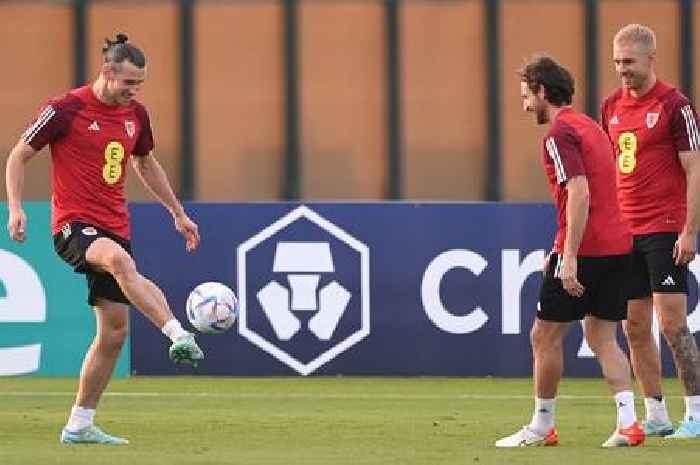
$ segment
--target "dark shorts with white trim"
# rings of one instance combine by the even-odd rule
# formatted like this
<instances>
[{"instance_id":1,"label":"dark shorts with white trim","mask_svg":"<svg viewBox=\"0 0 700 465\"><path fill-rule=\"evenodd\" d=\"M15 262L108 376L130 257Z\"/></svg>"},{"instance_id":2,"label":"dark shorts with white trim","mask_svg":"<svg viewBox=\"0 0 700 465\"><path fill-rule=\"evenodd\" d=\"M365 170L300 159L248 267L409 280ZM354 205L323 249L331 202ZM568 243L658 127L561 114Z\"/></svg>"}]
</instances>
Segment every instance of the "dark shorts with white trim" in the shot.
<instances>
[{"instance_id":1,"label":"dark shorts with white trim","mask_svg":"<svg viewBox=\"0 0 700 465\"><path fill-rule=\"evenodd\" d=\"M620 321L626 319L627 313L627 305L626 280L631 262L631 258L629 254L594 257L577 257L577 276L579 281L585 288L584 294L580 297L574 297L566 292L558 275L559 268L561 263L561 254L553 253L550 258L540 291L540 297L537 318L547 321L562 322L569 322L583 319L588 314L604 320L613 321Z\"/></svg>"},{"instance_id":2,"label":"dark shorts with white trim","mask_svg":"<svg viewBox=\"0 0 700 465\"><path fill-rule=\"evenodd\" d=\"M628 281L628 299L641 299L649 297L654 293L677 293L688 294L688 266L677 266L673 257L673 249L679 235L674 232L664 232L639 235L635 235L633 239L633 245L631 269Z\"/></svg>"},{"instance_id":3,"label":"dark shorts with white trim","mask_svg":"<svg viewBox=\"0 0 700 465\"><path fill-rule=\"evenodd\" d=\"M85 274L88 287L88 303L92 306L96 305L98 298L102 298L114 302L130 305L130 301L126 298L117 282L111 274L95 269L87 262L85 255L88 248L97 238L107 238L112 240L120 246L132 257L130 242L110 232L90 224L75 222L71 222L63 226L61 230L53 236L54 248L57 254L67 263L71 266L76 273Z\"/></svg>"}]
</instances>

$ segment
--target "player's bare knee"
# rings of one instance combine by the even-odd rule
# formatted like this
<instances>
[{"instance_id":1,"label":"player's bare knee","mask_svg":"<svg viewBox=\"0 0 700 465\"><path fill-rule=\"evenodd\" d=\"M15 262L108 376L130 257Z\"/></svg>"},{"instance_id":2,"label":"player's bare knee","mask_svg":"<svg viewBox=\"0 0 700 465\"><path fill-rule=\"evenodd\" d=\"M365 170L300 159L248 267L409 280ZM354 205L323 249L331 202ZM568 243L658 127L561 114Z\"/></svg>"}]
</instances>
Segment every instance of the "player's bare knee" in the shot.
<instances>
[{"instance_id":1,"label":"player's bare knee","mask_svg":"<svg viewBox=\"0 0 700 465\"><path fill-rule=\"evenodd\" d=\"M530 339L533 352L538 353L552 349L556 349L556 346L561 342L556 338L552 337L551 331L547 331L541 324L533 324L530 334Z\"/></svg>"},{"instance_id":2,"label":"player's bare knee","mask_svg":"<svg viewBox=\"0 0 700 465\"><path fill-rule=\"evenodd\" d=\"M98 347L104 354L118 354L121 350L126 340L128 333L128 325L124 325L118 327L106 328L101 331L98 340Z\"/></svg>"},{"instance_id":3,"label":"player's bare knee","mask_svg":"<svg viewBox=\"0 0 700 465\"><path fill-rule=\"evenodd\" d=\"M109 269L114 276L118 276L128 278L136 273L136 268L133 259L123 250L119 249L110 252L107 257L107 261Z\"/></svg>"},{"instance_id":4,"label":"player's bare knee","mask_svg":"<svg viewBox=\"0 0 700 465\"><path fill-rule=\"evenodd\" d=\"M633 320L627 320L623 325L623 331L630 345L635 346L643 345L651 341L651 326L646 324L646 322Z\"/></svg>"},{"instance_id":5,"label":"player's bare knee","mask_svg":"<svg viewBox=\"0 0 700 465\"><path fill-rule=\"evenodd\" d=\"M594 354L598 356L605 351L605 343L600 337L593 335L588 334L586 337L586 341L589 347Z\"/></svg>"}]
</instances>

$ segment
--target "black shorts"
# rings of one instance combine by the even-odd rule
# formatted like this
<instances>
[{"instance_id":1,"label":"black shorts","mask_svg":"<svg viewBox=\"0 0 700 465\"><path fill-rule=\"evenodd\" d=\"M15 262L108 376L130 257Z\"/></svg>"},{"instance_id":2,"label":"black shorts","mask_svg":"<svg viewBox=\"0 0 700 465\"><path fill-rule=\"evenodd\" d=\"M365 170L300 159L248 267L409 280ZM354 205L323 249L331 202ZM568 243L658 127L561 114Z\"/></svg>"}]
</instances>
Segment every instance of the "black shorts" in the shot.
<instances>
[{"instance_id":1,"label":"black shorts","mask_svg":"<svg viewBox=\"0 0 700 465\"><path fill-rule=\"evenodd\" d=\"M78 273L85 274L88 286L88 303L92 306L96 305L97 299L101 298L111 301L130 305L130 303L111 274L92 268L86 260L85 254L89 246L98 238L106 237L116 242L131 256L132 254L130 242L107 231L89 224L72 222L63 226L60 232L53 236L55 252Z\"/></svg>"},{"instance_id":2,"label":"black shorts","mask_svg":"<svg viewBox=\"0 0 700 465\"><path fill-rule=\"evenodd\" d=\"M621 255L594 257L577 257L577 276L579 281L585 288L584 294L580 297L575 297L568 294L564 288L558 274L561 258L559 254L554 253L551 257L544 278L540 292L540 305L537 315L540 320L560 322L569 322L582 319L588 314L604 320L613 321L620 321L626 319L627 313L627 305L625 281L629 270L630 255Z\"/></svg>"},{"instance_id":3,"label":"black shorts","mask_svg":"<svg viewBox=\"0 0 700 465\"><path fill-rule=\"evenodd\" d=\"M634 236L630 277L628 281L629 288L628 299L638 299L650 297L654 293L679 293L688 294L688 266L676 266L673 257L673 249L678 237L678 233L667 232L663 233L656 233Z\"/></svg>"}]
</instances>

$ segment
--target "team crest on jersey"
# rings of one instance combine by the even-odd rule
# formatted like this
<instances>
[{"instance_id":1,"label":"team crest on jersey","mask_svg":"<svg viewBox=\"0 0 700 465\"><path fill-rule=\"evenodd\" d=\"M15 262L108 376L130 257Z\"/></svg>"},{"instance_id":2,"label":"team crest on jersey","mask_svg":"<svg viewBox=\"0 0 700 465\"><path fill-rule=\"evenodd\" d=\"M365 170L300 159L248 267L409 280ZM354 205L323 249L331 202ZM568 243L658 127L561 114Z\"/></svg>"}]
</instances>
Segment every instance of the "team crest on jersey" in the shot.
<instances>
[{"instance_id":1,"label":"team crest on jersey","mask_svg":"<svg viewBox=\"0 0 700 465\"><path fill-rule=\"evenodd\" d=\"M126 120L128 121L125 121L125 129L127 134L129 138L133 138L135 134L136 127L135 126L135 122L130 120Z\"/></svg>"},{"instance_id":2,"label":"team crest on jersey","mask_svg":"<svg viewBox=\"0 0 700 465\"><path fill-rule=\"evenodd\" d=\"M653 128L657 123L659 119L659 113L647 113L646 118L646 124L649 129Z\"/></svg>"}]
</instances>

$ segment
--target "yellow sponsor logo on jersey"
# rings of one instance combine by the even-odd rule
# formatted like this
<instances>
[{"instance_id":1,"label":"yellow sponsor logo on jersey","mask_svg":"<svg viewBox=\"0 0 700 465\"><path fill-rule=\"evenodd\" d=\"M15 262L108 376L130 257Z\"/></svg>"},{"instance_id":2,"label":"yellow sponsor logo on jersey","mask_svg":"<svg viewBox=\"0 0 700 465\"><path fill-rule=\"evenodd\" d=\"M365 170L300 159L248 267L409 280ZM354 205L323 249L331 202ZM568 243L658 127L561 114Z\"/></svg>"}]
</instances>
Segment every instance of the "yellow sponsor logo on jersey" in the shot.
<instances>
[{"instance_id":1,"label":"yellow sponsor logo on jersey","mask_svg":"<svg viewBox=\"0 0 700 465\"><path fill-rule=\"evenodd\" d=\"M107 184L112 185L116 183L121 179L123 171L121 163L125 155L125 150L123 146L120 142L113 141L106 145L104 156L105 158L105 164L103 167L103 178Z\"/></svg>"},{"instance_id":2,"label":"yellow sponsor logo on jersey","mask_svg":"<svg viewBox=\"0 0 700 465\"><path fill-rule=\"evenodd\" d=\"M625 174L629 174L633 172L636 166L637 138L633 132L622 132L618 139L618 144L620 151L618 158L618 167L621 173Z\"/></svg>"}]
</instances>

